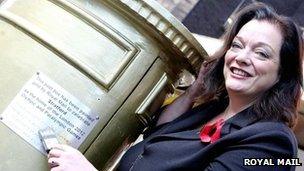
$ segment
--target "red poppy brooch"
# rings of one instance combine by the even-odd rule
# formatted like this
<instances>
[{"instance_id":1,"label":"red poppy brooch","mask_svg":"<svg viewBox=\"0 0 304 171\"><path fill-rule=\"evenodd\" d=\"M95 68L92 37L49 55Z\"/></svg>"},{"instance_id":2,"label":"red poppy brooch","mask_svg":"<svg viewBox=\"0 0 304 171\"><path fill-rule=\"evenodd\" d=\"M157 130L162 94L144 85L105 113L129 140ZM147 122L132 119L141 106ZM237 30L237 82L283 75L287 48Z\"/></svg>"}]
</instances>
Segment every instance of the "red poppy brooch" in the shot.
<instances>
[{"instance_id":1,"label":"red poppy brooch","mask_svg":"<svg viewBox=\"0 0 304 171\"><path fill-rule=\"evenodd\" d=\"M224 119L219 119L213 124L208 125L204 125L200 132L200 138L202 142L211 143L212 143L219 139L220 137L222 127L224 124Z\"/></svg>"}]
</instances>

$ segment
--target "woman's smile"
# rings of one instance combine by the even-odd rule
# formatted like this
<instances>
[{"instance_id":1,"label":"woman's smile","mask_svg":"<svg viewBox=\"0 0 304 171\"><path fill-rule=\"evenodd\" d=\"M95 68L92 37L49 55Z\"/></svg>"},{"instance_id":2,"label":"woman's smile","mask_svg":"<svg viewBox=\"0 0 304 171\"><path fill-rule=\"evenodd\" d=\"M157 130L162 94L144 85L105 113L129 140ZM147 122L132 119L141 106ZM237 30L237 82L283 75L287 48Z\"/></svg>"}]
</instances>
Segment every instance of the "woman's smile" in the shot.
<instances>
[{"instance_id":1,"label":"woman's smile","mask_svg":"<svg viewBox=\"0 0 304 171\"><path fill-rule=\"evenodd\" d=\"M239 79L244 79L248 78L253 76L244 70L239 68L233 67L231 67L230 70L232 74L232 77L235 77Z\"/></svg>"}]
</instances>

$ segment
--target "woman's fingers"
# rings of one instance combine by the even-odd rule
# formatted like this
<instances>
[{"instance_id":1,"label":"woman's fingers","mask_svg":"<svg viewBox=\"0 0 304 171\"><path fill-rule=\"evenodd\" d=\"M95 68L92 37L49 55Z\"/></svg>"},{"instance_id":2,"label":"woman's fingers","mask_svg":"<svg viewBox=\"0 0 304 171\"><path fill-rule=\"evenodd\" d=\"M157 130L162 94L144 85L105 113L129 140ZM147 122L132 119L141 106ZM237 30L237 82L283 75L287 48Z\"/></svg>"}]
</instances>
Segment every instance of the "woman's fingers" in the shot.
<instances>
[{"instance_id":1,"label":"woman's fingers","mask_svg":"<svg viewBox=\"0 0 304 171\"><path fill-rule=\"evenodd\" d=\"M58 158L52 157L48 159L48 164L50 168L52 168L60 166L60 159Z\"/></svg>"},{"instance_id":2,"label":"woman's fingers","mask_svg":"<svg viewBox=\"0 0 304 171\"><path fill-rule=\"evenodd\" d=\"M53 148L49 151L48 158L54 157L58 157L57 158L61 156L63 152L63 151L56 148Z\"/></svg>"},{"instance_id":3,"label":"woman's fingers","mask_svg":"<svg viewBox=\"0 0 304 171\"><path fill-rule=\"evenodd\" d=\"M55 168L51 168L50 171L61 171L63 170L58 167L53 167Z\"/></svg>"},{"instance_id":4,"label":"woman's fingers","mask_svg":"<svg viewBox=\"0 0 304 171\"><path fill-rule=\"evenodd\" d=\"M198 79L202 79L204 77L208 70L208 65L211 64L206 61L205 60L202 64L198 75Z\"/></svg>"},{"instance_id":5,"label":"woman's fingers","mask_svg":"<svg viewBox=\"0 0 304 171\"><path fill-rule=\"evenodd\" d=\"M50 151L48 155L48 163L51 169L49 170L54 171L58 171L62 170L67 171L97 171L97 170L83 155L83 154L76 149L67 145L57 144Z\"/></svg>"},{"instance_id":6,"label":"woman's fingers","mask_svg":"<svg viewBox=\"0 0 304 171\"><path fill-rule=\"evenodd\" d=\"M54 170L53 168L57 168L57 170L60 165L61 156L63 156L65 151L64 149L65 148L61 146L63 145L58 144L54 146L49 152L47 158L48 156L48 164L50 168Z\"/></svg>"}]
</instances>

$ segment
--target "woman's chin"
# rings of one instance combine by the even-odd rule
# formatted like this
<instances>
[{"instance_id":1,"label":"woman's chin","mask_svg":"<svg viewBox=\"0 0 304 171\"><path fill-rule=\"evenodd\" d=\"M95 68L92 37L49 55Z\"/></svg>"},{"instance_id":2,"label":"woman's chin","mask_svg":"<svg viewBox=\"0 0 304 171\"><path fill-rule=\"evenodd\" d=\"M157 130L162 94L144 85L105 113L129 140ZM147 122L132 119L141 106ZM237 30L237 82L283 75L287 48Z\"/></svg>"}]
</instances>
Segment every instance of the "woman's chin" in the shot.
<instances>
[{"instance_id":1,"label":"woman's chin","mask_svg":"<svg viewBox=\"0 0 304 171\"><path fill-rule=\"evenodd\" d=\"M230 92L240 93L244 92L245 93L246 88L243 86L239 86L233 85L235 86L226 86L227 91Z\"/></svg>"}]
</instances>

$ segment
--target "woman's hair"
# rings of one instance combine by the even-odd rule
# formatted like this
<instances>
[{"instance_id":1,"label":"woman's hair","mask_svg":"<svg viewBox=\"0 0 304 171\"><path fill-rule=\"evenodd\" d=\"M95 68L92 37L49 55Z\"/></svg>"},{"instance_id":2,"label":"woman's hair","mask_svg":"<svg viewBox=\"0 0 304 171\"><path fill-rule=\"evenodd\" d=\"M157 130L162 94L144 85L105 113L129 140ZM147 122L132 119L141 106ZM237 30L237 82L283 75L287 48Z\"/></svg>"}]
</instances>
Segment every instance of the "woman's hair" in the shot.
<instances>
[{"instance_id":1,"label":"woman's hair","mask_svg":"<svg viewBox=\"0 0 304 171\"><path fill-rule=\"evenodd\" d=\"M290 18L279 15L274 11L274 9L262 3L253 3L240 11L234 19L234 22L224 35L224 43L220 50L211 57L206 63L207 70L204 80L205 88L205 93L200 97L198 101L208 101L212 99L227 98L227 91L225 87L225 82L223 73L224 63L224 57L227 51L230 47L234 38L242 27L247 23L252 20L266 21L277 26L280 30L283 38L280 54L279 77L279 81L254 102L252 110L253 109L258 119L267 119L285 122L290 127L294 126L297 116L297 108L301 94L302 78L302 63L303 49L301 33L299 28Z\"/></svg>"}]
</instances>

